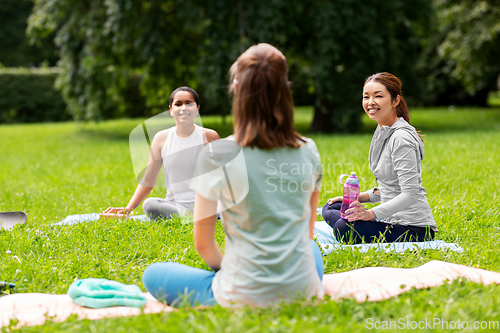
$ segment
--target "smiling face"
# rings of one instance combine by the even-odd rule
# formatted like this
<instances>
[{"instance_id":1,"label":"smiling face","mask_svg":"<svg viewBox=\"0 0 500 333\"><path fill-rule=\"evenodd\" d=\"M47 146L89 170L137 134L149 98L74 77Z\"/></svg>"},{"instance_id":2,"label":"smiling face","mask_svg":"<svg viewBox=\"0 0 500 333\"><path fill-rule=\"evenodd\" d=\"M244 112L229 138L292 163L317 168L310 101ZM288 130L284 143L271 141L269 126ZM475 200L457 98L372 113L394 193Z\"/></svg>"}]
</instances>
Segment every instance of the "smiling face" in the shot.
<instances>
[{"instance_id":1,"label":"smiling face","mask_svg":"<svg viewBox=\"0 0 500 333\"><path fill-rule=\"evenodd\" d=\"M183 125L195 122L194 119L199 113L199 105L197 105L195 100L193 96L190 92L186 91L180 91L176 93L173 99L172 105L169 107L170 111L170 115L175 119L177 125Z\"/></svg>"},{"instance_id":2,"label":"smiling face","mask_svg":"<svg viewBox=\"0 0 500 333\"><path fill-rule=\"evenodd\" d=\"M362 104L365 112L371 119L376 121L381 126L392 126L398 119L396 110L396 106L399 104L400 96L398 95L396 99L392 100L391 96L384 85L375 81L371 81L366 83L363 89L363 99Z\"/></svg>"}]
</instances>

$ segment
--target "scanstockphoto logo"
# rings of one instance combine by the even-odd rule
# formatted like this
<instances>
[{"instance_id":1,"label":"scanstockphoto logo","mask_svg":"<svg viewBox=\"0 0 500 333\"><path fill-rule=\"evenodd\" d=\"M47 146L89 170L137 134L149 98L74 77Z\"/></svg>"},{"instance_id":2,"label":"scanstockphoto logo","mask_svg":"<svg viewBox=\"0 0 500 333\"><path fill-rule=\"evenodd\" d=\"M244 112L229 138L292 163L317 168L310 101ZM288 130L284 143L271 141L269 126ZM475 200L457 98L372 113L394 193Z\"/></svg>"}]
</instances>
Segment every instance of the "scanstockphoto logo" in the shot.
<instances>
[{"instance_id":1,"label":"scanstockphoto logo","mask_svg":"<svg viewBox=\"0 0 500 333\"><path fill-rule=\"evenodd\" d=\"M202 139L198 140L185 140L174 149L164 149L167 138L166 131L176 127L175 121L168 111L148 119L133 129L129 136L130 153L135 176L138 183L148 187L165 187L168 179L167 199L182 206L186 202L185 189L190 187L192 181L200 181L210 186L213 179L223 179L213 186L220 198L218 209L219 213L241 202L247 196L249 189L248 177L244 155L240 146L230 139L217 140L205 145ZM163 138L161 150L155 151L151 149L153 138L157 135ZM203 127L200 115L194 118L195 125ZM203 163L197 165L200 155ZM168 134L171 140L172 133Z\"/></svg>"},{"instance_id":2,"label":"scanstockphoto logo","mask_svg":"<svg viewBox=\"0 0 500 333\"><path fill-rule=\"evenodd\" d=\"M464 331L492 330L496 331L500 331L500 321L469 321L457 319L458 320L446 320L442 318L425 318L421 320L411 320L404 318L400 318L396 320L376 320L372 318L366 318L366 328L370 330L408 330L442 330L451 331L455 330Z\"/></svg>"}]
</instances>

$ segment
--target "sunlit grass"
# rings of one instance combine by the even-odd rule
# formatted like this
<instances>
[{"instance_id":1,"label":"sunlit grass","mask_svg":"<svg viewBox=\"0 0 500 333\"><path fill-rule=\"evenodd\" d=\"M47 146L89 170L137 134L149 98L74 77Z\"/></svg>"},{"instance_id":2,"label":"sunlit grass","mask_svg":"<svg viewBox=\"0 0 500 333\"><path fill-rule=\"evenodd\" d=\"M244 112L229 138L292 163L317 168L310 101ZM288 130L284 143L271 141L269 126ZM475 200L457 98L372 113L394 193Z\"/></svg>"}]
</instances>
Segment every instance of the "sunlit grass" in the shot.
<instances>
[{"instance_id":1,"label":"sunlit grass","mask_svg":"<svg viewBox=\"0 0 500 333\"><path fill-rule=\"evenodd\" d=\"M49 226L70 214L98 212L109 206L125 205L134 191L136 184L129 152L128 134L145 119L126 119L92 124L62 123L0 126L0 211L24 210L28 215L28 223L11 231L0 231L0 280L17 283L16 292L64 293L75 278L106 278L142 286L142 272L150 263L169 260L208 269L192 246L192 226L177 219L155 223L108 220L63 227ZM469 108L429 108L412 110L412 124L425 135L426 155L422 164L424 185L439 229L438 239L457 243L465 249L464 253L440 251L417 251L405 254L341 252L324 257L326 273L339 272L369 266L414 267L435 259L500 271L500 200L498 189L500 185L500 108L477 109ZM366 328L368 318L381 321L403 318L411 321L438 318L449 321L500 320L500 286L483 287L463 281L428 290L411 291L388 301L359 304L352 300L326 301L314 305L298 303L270 309L250 309L230 310L217 307L201 310L183 310L175 313L96 321L74 321L22 329L26 331L97 331L130 332L159 331L186 332L211 331L228 332L259 331L280 332L315 332L319 330L339 332L358 331ZM360 177L363 190L375 185L367 162L373 124L365 115L363 119L364 133L348 135L310 135L306 133L313 114L310 107L297 108L296 117L298 131L315 139L321 154L325 173L321 203L342 190L337 181L339 173L356 171ZM230 118L224 126L219 116L203 117L203 125L218 130L224 138L232 132ZM165 190L157 187L152 195L164 197ZM217 235L219 243L223 244L223 230L219 225Z\"/></svg>"}]
</instances>

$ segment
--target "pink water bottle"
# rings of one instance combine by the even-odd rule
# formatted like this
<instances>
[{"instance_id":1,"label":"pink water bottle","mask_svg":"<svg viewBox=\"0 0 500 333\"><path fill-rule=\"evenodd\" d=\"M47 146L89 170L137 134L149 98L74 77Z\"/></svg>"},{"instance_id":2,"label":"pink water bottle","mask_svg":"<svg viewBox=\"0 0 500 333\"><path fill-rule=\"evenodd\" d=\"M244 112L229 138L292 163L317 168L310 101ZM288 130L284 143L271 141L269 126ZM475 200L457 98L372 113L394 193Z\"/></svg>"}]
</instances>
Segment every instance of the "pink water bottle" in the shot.
<instances>
[{"instance_id":1,"label":"pink water bottle","mask_svg":"<svg viewBox=\"0 0 500 333\"><path fill-rule=\"evenodd\" d=\"M345 211L348 210L351 203L358 200L358 197L360 193L359 181L357 177L355 172L352 172L350 176L347 179L345 183L342 182L344 176L349 176L346 174L342 174L339 178L339 182L344 185L343 190L343 198L341 207L340 212L341 218L348 219L349 214L345 215Z\"/></svg>"}]
</instances>

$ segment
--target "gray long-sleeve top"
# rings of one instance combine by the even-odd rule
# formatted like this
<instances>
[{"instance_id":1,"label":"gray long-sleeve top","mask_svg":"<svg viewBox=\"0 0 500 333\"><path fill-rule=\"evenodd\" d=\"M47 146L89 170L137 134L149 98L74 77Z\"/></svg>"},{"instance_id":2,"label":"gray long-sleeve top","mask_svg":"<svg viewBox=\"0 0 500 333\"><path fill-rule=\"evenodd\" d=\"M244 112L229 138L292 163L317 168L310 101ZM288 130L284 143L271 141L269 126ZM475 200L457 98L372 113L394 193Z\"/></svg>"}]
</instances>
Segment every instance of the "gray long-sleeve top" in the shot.
<instances>
[{"instance_id":1,"label":"gray long-sleeve top","mask_svg":"<svg viewBox=\"0 0 500 333\"><path fill-rule=\"evenodd\" d=\"M391 127L385 126L377 127L371 143L369 157L369 165L371 170L378 182L380 195L374 193L374 189L368 191L371 203L382 202L379 206L372 208L378 220L382 222L421 227L429 226L435 229L436 225L426 197L426 192L422 180L421 161L424 156L424 146L415 129L400 117Z\"/></svg>"}]
</instances>

